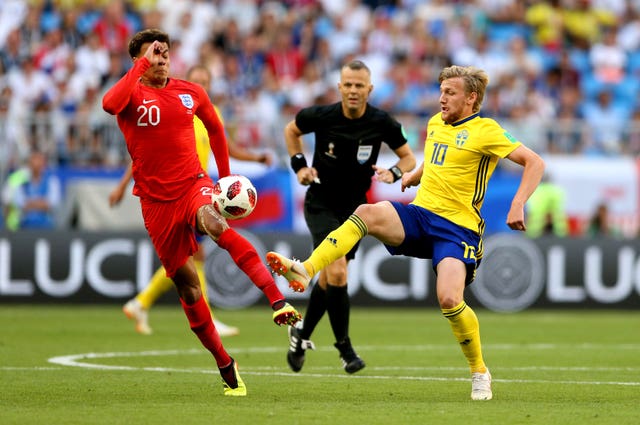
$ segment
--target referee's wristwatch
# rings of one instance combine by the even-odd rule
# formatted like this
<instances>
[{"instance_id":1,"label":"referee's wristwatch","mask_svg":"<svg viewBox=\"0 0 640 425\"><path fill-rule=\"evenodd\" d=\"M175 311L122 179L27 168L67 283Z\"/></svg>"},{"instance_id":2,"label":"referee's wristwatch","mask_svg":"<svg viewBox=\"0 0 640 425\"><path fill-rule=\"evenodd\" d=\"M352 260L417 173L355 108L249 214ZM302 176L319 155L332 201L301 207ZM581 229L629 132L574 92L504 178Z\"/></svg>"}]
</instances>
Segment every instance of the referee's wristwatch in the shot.
<instances>
[{"instance_id":1,"label":"referee's wristwatch","mask_svg":"<svg viewBox=\"0 0 640 425\"><path fill-rule=\"evenodd\" d=\"M394 165L388 170L392 173L394 182L402 178L403 173L401 169L398 166Z\"/></svg>"}]
</instances>

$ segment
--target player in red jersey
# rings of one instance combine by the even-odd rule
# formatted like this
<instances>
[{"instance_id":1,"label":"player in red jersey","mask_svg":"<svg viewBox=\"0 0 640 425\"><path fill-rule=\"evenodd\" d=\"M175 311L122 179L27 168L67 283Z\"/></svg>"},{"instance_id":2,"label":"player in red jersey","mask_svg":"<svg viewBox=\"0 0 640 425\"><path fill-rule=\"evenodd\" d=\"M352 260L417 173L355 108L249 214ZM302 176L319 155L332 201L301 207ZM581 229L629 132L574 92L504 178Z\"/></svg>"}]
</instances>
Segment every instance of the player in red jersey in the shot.
<instances>
[{"instance_id":1,"label":"player in red jersey","mask_svg":"<svg viewBox=\"0 0 640 425\"><path fill-rule=\"evenodd\" d=\"M206 301L202 295L193 255L199 248L193 231L208 235L222 248L227 250L235 262L266 295L274 311L273 319L276 324L293 325L301 316L286 300L276 285L273 277L261 260L253 246L229 226L224 218L214 211L211 199L214 184L201 166L196 152L193 120L194 114L202 121L208 133L220 178L230 174L227 142L223 127L205 90L197 84L169 77L170 41L167 34L157 29L146 29L135 34L129 43L129 53L133 60L133 66L103 97L103 110L116 116L118 124L124 135L132 162L134 185L133 194L139 197L144 223L162 264L175 285L190 326L205 347L213 354L223 379L224 395L246 396L246 387L238 374L236 362L226 352L211 317Z\"/></svg>"}]
</instances>

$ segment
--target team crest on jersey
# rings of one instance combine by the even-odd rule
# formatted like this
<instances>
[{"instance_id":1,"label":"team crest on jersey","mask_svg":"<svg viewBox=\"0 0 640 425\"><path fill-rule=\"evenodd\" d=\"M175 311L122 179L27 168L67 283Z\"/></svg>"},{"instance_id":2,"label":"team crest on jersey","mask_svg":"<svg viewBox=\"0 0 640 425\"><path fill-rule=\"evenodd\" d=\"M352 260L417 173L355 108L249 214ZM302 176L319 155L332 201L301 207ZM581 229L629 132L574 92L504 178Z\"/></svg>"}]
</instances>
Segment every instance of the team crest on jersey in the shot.
<instances>
[{"instance_id":1,"label":"team crest on jersey","mask_svg":"<svg viewBox=\"0 0 640 425\"><path fill-rule=\"evenodd\" d=\"M357 156L357 160L359 164L364 164L371 156L373 150L373 146L369 145L361 145L358 147Z\"/></svg>"},{"instance_id":2,"label":"team crest on jersey","mask_svg":"<svg viewBox=\"0 0 640 425\"><path fill-rule=\"evenodd\" d=\"M467 140L469 136L468 130L464 129L456 134L455 142L458 147L462 147Z\"/></svg>"},{"instance_id":3,"label":"team crest on jersey","mask_svg":"<svg viewBox=\"0 0 640 425\"><path fill-rule=\"evenodd\" d=\"M185 107L190 109L193 108L194 104L194 102L192 96L189 94L180 94L178 95L182 102L182 103Z\"/></svg>"}]
</instances>

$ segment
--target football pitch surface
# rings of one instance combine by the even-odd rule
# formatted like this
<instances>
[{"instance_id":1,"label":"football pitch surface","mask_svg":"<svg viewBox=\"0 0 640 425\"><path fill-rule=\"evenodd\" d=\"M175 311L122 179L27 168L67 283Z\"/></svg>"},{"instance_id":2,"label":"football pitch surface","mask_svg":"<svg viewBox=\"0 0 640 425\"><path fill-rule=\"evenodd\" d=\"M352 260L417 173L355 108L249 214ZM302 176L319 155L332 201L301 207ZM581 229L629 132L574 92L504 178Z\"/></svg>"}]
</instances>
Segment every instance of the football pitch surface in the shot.
<instances>
[{"instance_id":1,"label":"football pitch surface","mask_svg":"<svg viewBox=\"0 0 640 425\"><path fill-rule=\"evenodd\" d=\"M178 305L160 305L151 310L150 321L154 335L138 336L118 305L100 306L46 305L0 305L0 424L285 424L640 424L640 311L528 311L512 314L499 314L475 308L480 321L485 359L492 372L494 400L482 402L470 401L470 372L447 323L437 309L352 308L351 335L355 348L368 366L352 376L343 372L326 317L321 321L312 338L317 349L308 353L301 373L290 372L285 359L288 344L286 328L274 326L268 306L218 312L220 320L240 328L239 336L222 338L226 348L237 361L248 390L247 397L224 397L215 362L188 328L187 321Z\"/></svg>"}]
</instances>

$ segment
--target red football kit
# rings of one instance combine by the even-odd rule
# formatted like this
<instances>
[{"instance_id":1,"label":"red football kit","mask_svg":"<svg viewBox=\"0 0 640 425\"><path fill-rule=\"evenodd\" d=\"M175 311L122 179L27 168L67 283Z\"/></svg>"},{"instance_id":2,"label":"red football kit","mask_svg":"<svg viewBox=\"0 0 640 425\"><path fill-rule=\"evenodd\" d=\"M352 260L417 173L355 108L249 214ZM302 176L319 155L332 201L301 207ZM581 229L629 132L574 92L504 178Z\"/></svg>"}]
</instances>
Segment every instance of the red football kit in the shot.
<instances>
[{"instance_id":1,"label":"red football kit","mask_svg":"<svg viewBox=\"0 0 640 425\"><path fill-rule=\"evenodd\" d=\"M127 148L132 159L132 172L135 183L133 193L140 198L144 223L168 276L173 277L175 273L198 248L194 233L197 209L211 202L213 183L201 166L197 155L193 119L195 114L200 118L208 131L210 143L220 177L230 175L227 142L222 124L206 92L199 85L182 80L170 78L164 88L154 88L143 85L139 80L151 63L143 57L134 62L133 66L103 97L103 110L117 116L117 121L127 143Z\"/></svg>"}]
</instances>

